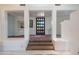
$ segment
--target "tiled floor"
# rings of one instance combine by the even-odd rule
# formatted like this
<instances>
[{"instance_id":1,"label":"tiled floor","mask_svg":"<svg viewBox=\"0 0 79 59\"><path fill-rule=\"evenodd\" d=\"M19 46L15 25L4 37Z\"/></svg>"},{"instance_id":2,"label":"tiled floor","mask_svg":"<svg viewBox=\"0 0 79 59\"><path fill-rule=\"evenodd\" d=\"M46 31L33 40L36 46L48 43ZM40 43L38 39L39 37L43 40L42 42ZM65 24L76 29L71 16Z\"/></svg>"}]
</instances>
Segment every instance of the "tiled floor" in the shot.
<instances>
[{"instance_id":1,"label":"tiled floor","mask_svg":"<svg viewBox=\"0 0 79 59\"><path fill-rule=\"evenodd\" d=\"M0 45L0 55L72 55L73 54L74 56L74 52L68 51L61 51L49 50L33 50L21 51L9 51L3 52L5 51L2 52L3 49L1 48L4 46ZM21 43L24 38L18 38L17 41L15 37L15 39L13 38L11 38L7 41L6 42L14 43L12 44L19 42L21 41ZM60 42L58 43L62 43L60 39L57 43ZM19 41L19 39L20 39L20 40ZM58 39L57 38L57 40L58 40ZM15 42L15 40L16 40L16 41ZM2 43L1 42L1 44L2 44ZM16 45L17 44L15 44L15 45ZM61 46L61 45L60 44L60 46ZM76 52L75 53L76 55Z\"/></svg>"},{"instance_id":2,"label":"tiled floor","mask_svg":"<svg viewBox=\"0 0 79 59\"><path fill-rule=\"evenodd\" d=\"M52 39L51 35L30 35L30 41L39 41L40 40L41 41L52 40Z\"/></svg>"},{"instance_id":3,"label":"tiled floor","mask_svg":"<svg viewBox=\"0 0 79 59\"><path fill-rule=\"evenodd\" d=\"M72 53L68 51L59 51L47 50L30 50L26 51L10 51L4 52L0 52L0 55L72 55Z\"/></svg>"}]
</instances>

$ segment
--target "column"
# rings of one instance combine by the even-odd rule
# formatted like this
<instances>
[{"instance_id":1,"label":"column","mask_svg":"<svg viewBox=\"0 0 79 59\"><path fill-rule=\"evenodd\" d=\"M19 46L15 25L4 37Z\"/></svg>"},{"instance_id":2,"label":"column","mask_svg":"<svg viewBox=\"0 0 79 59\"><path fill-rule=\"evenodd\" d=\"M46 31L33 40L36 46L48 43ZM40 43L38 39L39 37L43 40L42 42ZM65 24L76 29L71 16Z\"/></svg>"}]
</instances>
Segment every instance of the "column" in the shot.
<instances>
[{"instance_id":1,"label":"column","mask_svg":"<svg viewBox=\"0 0 79 59\"><path fill-rule=\"evenodd\" d=\"M4 45L3 47L4 41L5 40L7 39L7 23L6 16L6 12L4 10L0 10L0 51L3 51L4 49Z\"/></svg>"},{"instance_id":2,"label":"column","mask_svg":"<svg viewBox=\"0 0 79 59\"><path fill-rule=\"evenodd\" d=\"M25 43L26 48L27 47L29 40L29 5L26 5L24 12L24 33Z\"/></svg>"},{"instance_id":3,"label":"column","mask_svg":"<svg viewBox=\"0 0 79 59\"><path fill-rule=\"evenodd\" d=\"M56 10L55 5L53 5L52 14L52 38L56 38Z\"/></svg>"},{"instance_id":4,"label":"column","mask_svg":"<svg viewBox=\"0 0 79 59\"><path fill-rule=\"evenodd\" d=\"M3 10L1 10L1 15L0 13L1 18L0 23L1 21L0 25L1 23L1 29L0 27L1 33L1 40L3 40L7 39L7 33L8 35L7 28L8 30L7 23L6 12Z\"/></svg>"}]
</instances>

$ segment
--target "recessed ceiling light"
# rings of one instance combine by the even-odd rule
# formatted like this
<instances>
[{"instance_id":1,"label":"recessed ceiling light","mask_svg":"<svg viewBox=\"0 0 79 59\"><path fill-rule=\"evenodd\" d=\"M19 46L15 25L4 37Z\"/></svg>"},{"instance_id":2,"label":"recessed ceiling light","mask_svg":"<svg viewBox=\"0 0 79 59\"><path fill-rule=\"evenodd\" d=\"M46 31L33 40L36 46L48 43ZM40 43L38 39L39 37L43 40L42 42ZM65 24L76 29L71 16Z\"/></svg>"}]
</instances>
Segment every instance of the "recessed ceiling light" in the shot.
<instances>
[{"instance_id":1,"label":"recessed ceiling light","mask_svg":"<svg viewBox=\"0 0 79 59\"><path fill-rule=\"evenodd\" d=\"M20 4L20 6L25 6L25 4Z\"/></svg>"},{"instance_id":2,"label":"recessed ceiling light","mask_svg":"<svg viewBox=\"0 0 79 59\"><path fill-rule=\"evenodd\" d=\"M39 12L38 11L37 16L45 16L44 12Z\"/></svg>"},{"instance_id":3,"label":"recessed ceiling light","mask_svg":"<svg viewBox=\"0 0 79 59\"><path fill-rule=\"evenodd\" d=\"M55 6L61 6L61 4L55 4Z\"/></svg>"}]
</instances>

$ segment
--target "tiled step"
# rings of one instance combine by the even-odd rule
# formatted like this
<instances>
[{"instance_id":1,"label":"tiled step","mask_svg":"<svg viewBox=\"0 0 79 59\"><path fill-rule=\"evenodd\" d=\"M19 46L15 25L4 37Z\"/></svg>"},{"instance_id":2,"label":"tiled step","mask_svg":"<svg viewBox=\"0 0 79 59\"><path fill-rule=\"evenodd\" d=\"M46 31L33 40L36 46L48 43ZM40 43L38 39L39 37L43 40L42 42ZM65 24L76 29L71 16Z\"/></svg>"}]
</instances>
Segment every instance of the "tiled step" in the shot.
<instances>
[{"instance_id":1,"label":"tiled step","mask_svg":"<svg viewBox=\"0 0 79 59\"><path fill-rule=\"evenodd\" d=\"M52 40L46 40L40 39L42 40L30 40L30 42L52 42Z\"/></svg>"},{"instance_id":2,"label":"tiled step","mask_svg":"<svg viewBox=\"0 0 79 59\"><path fill-rule=\"evenodd\" d=\"M30 41L28 45L27 50L54 50L54 47L52 41Z\"/></svg>"},{"instance_id":3,"label":"tiled step","mask_svg":"<svg viewBox=\"0 0 79 59\"><path fill-rule=\"evenodd\" d=\"M27 50L54 50L53 44L52 46L29 46L28 45Z\"/></svg>"},{"instance_id":4,"label":"tiled step","mask_svg":"<svg viewBox=\"0 0 79 59\"><path fill-rule=\"evenodd\" d=\"M47 46L52 46L54 44L51 42L31 42L27 45L30 46L44 46L42 45Z\"/></svg>"}]
</instances>

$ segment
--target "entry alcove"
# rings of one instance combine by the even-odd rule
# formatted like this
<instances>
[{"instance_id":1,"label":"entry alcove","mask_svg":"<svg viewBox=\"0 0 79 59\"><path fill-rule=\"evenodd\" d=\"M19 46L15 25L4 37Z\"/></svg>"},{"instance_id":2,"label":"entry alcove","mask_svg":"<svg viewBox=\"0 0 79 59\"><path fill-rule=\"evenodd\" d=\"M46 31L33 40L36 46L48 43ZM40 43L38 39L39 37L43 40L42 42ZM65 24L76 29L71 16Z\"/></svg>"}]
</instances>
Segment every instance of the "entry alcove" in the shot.
<instances>
[{"instance_id":1,"label":"entry alcove","mask_svg":"<svg viewBox=\"0 0 79 59\"><path fill-rule=\"evenodd\" d=\"M8 12L7 13L7 18L8 22L7 20L8 26L8 38L23 38L24 36L24 12L22 11L10 11Z\"/></svg>"}]
</instances>

